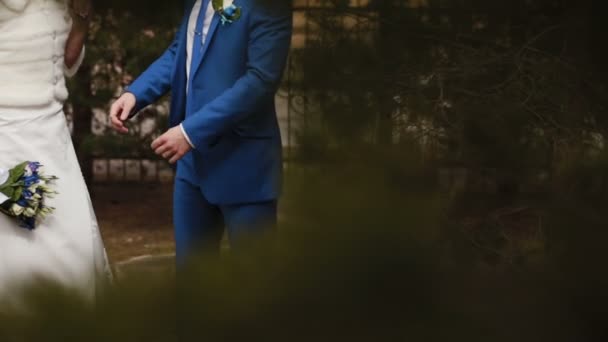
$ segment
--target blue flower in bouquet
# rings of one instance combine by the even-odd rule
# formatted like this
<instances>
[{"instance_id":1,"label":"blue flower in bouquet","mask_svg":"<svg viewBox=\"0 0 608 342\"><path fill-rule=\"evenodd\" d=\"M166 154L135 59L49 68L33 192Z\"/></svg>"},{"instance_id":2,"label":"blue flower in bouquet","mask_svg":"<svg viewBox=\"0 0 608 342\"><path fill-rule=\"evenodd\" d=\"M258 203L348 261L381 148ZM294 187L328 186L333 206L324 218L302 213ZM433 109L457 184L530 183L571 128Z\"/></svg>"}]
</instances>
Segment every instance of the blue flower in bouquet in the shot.
<instances>
[{"instance_id":1,"label":"blue flower in bouquet","mask_svg":"<svg viewBox=\"0 0 608 342\"><path fill-rule=\"evenodd\" d=\"M38 162L30 162L26 167L26 171L28 168L30 169L32 173L38 173L38 171L41 166L42 165Z\"/></svg>"},{"instance_id":2,"label":"blue flower in bouquet","mask_svg":"<svg viewBox=\"0 0 608 342\"><path fill-rule=\"evenodd\" d=\"M23 224L23 227L28 229L29 230L34 230L36 227L36 218L34 217L26 217L22 220Z\"/></svg>"},{"instance_id":3,"label":"blue flower in bouquet","mask_svg":"<svg viewBox=\"0 0 608 342\"><path fill-rule=\"evenodd\" d=\"M50 189L47 185L58 178L51 176L46 176L40 172L42 165L37 162L25 162L16 166L9 170L0 169L0 212L15 218L20 222L22 227L31 230L35 229L38 221L53 212L54 208L43 205L46 199L53 196L56 192Z\"/></svg>"},{"instance_id":4,"label":"blue flower in bouquet","mask_svg":"<svg viewBox=\"0 0 608 342\"><path fill-rule=\"evenodd\" d=\"M28 188L38 183L40 179L37 175L31 175L33 176L25 177L24 177L23 181L26 188Z\"/></svg>"},{"instance_id":5,"label":"blue flower in bouquet","mask_svg":"<svg viewBox=\"0 0 608 342\"><path fill-rule=\"evenodd\" d=\"M35 193L33 193L29 190L25 189L27 190L24 190L22 195L25 200L29 200L33 198L34 194Z\"/></svg>"}]
</instances>

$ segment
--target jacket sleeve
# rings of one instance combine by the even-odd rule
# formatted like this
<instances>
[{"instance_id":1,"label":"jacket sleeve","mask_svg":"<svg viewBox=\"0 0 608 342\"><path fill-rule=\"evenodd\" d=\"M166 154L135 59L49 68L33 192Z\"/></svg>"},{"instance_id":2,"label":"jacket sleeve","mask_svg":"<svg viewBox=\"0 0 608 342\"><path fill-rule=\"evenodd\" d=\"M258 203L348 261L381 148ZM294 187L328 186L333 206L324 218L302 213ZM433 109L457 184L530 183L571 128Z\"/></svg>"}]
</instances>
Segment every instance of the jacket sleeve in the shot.
<instances>
[{"instance_id":1,"label":"jacket sleeve","mask_svg":"<svg viewBox=\"0 0 608 342\"><path fill-rule=\"evenodd\" d=\"M270 12L266 9L252 9L249 25L250 27L247 70L245 74L235 82L233 86L185 120L181 125L194 145L198 149L205 149L211 146L213 142L237 123L253 113L262 100L274 96L278 88L287 59L291 40L292 18L290 9Z\"/></svg>"},{"instance_id":2,"label":"jacket sleeve","mask_svg":"<svg viewBox=\"0 0 608 342\"><path fill-rule=\"evenodd\" d=\"M162 55L151 65L130 85L124 91L134 94L136 101L136 106L131 114L133 116L146 106L153 103L168 92L171 87L171 81L172 71L174 67L177 52L182 31L186 29L188 16L186 15L185 19L176 34L172 43Z\"/></svg>"}]
</instances>

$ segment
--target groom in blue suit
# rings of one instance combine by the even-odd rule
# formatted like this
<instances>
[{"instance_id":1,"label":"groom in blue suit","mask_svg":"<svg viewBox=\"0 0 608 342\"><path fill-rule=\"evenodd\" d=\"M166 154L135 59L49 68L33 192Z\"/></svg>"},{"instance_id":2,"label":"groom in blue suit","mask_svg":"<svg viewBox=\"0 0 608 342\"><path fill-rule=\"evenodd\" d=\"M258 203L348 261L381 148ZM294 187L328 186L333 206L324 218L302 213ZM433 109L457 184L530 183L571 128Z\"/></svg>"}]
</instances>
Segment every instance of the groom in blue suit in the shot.
<instances>
[{"instance_id":1,"label":"groom in blue suit","mask_svg":"<svg viewBox=\"0 0 608 342\"><path fill-rule=\"evenodd\" d=\"M176 245L178 263L183 264L190 255L213 248L218 250L223 230L227 230L231 245L238 244L244 237L260 235L275 225L277 216L277 201L280 193L282 169L282 147L274 100L286 63L291 39L292 19L288 1L248 0L193 0L187 2L185 16L172 44L142 75L133 82L111 108L110 117L115 130L126 133L125 121L146 106L155 102L165 94L171 91L170 129L152 143L152 147L157 154L177 165L174 192L174 218Z\"/></svg>"}]
</instances>

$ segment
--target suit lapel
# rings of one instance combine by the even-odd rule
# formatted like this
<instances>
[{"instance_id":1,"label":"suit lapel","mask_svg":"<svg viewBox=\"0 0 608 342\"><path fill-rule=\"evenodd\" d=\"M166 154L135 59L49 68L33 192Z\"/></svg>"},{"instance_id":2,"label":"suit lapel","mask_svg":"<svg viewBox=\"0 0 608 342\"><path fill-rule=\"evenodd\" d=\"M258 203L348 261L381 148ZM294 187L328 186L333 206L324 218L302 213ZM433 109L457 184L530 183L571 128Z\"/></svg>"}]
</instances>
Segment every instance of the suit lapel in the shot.
<instances>
[{"instance_id":1,"label":"suit lapel","mask_svg":"<svg viewBox=\"0 0 608 342\"><path fill-rule=\"evenodd\" d=\"M191 72L191 77L195 76L207 52L219 25L220 19L218 14L214 13L203 47L201 53L196 61L195 66Z\"/></svg>"}]
</instances>

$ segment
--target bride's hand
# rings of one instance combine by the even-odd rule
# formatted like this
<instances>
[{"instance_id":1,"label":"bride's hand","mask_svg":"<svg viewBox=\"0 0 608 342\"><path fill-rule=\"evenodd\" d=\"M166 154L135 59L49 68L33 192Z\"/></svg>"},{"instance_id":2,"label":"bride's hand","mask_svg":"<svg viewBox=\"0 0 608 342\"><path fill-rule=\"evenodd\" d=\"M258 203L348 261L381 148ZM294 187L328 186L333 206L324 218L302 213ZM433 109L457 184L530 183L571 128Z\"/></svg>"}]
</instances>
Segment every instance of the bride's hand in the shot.
<instances>
[{"instance_id":1,"label":"bride's hand","mask_svg":"<svg viewBox=\"0 0 608 342\"><path fill-rule=\"evenodd\" d=\"M78 61L83 52L83 47L88 33L92 8L92 4L91 0L68 0L68 7L72 20L72 26L66 42L65 49L64 62L68 69L72 68Z\"/></svg>"},{"instance_id":2,"label":"bride's hand","mask_svg":"<svg viewBox=\"0 0 608 342\"><path fill-rule=\"evenodd\" d=\"M69 5L70 13L75 23L88 23L92 10L92 0L70 0Z\"/></svg>"}]
</instances>

